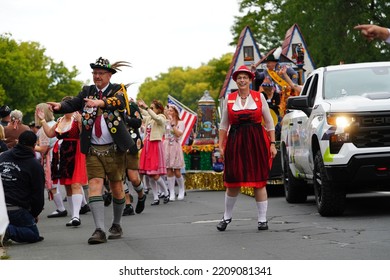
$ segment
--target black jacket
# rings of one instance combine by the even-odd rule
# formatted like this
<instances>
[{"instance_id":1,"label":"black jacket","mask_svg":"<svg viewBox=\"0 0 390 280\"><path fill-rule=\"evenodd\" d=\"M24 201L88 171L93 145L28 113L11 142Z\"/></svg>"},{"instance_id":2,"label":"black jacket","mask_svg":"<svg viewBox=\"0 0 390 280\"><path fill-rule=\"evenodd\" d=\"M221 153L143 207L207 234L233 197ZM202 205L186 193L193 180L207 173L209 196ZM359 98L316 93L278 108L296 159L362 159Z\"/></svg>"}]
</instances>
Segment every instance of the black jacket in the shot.
<instances>
[{"instance_id":1,"label":"black jacket","mask_svg":"<svg viewBox=\"0 0 390 280\"><path fill-rule=\"evenodd\" d=\"M136 154L139 150L143 148L143 142L140 135L139 128L141 127L142 123L142 115L137 104L135 102L131 102L130 105L130 115L126 115L126 124L127 122L129 132L136 145L137 150L135 151L130 150L130 153Z\"/></svg>"},{"instance_id":2,"label":"black jacket","mask_svg":"<svg viewBox=\"0 0 390 280\"><path fill-rule=\"evenodd\" d=\"M110 84L103 94L104 97L105 107L101 108L103 111L103 116L113 139L119 150L125 152L135 145L127 129L125 122L125 101L123 93L120 90L122 85L116 84ZM86 111L84 98L97 99L97 93L96 86L84 86L82 91L75 97L70 100L62 101L61 104L61 109L55 112L63 114L77 111L81 111L82 117L82 130L80 136L81 153L88 154L91 141L92 129L97 115Z\"/></svg>"},{"instance_id":3,"label":"black jacket","mask_svg":"<svg viewBox=\"0 0 390 280\"><path fill-rule=\"evenodd\" d=\"M45 180L43 167L35 157L35 153L31 148L18 144L15 147L5 152L0 155L0 173L3 184L6 204L22 207L29 210L33 217L37 217L43 209L44 205L44 196Z\"/></svg>"}]
</instances>

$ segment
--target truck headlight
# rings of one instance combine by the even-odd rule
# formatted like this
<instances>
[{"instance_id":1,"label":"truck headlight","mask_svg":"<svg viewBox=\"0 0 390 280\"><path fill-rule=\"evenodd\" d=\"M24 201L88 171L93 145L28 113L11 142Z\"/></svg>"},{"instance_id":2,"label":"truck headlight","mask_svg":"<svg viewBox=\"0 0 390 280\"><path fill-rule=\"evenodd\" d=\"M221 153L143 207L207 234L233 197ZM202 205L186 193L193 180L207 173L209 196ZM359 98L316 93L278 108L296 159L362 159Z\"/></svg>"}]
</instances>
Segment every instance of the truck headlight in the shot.
<instances>
[{"instance_id":1,"label":"truck headlight","mask_svg":"<svg viewBox=\"0 0 390 280\"><path fill-rule=\"evenodd\" d=\"M336 127L335 135L334 133L329 139L330 149L330 153L335 154L337 154L340 150L344 143L349 142L350 142L350 126L355 122L355 118L353 117L342 115L334 115L331 114L327 115L327 122L328 124Z\"/></svg>"},{"instance_id":2,"label":"truck headlight","mask_svg":"<svg viewBox=\"0 0 390 280\"><path fill-rule=\"evenodd\" d=\"M327 123L330 125L343 129L348 127L356 120L352 117L340 115L333 115L329 114L327 117Z\"/></svg>"}]
</instances>

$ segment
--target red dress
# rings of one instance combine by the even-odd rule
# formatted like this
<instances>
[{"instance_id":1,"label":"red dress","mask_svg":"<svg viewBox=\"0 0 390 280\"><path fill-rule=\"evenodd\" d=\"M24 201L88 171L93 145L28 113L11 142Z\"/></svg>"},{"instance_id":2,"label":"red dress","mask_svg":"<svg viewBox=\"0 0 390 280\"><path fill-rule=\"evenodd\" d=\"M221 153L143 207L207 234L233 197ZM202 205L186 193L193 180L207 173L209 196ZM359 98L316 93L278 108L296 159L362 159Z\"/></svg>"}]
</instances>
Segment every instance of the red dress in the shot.
<instances>
[{"instance_id":1,"label":"red dress","mask_svg":"<svg viewBox=\"0 0 390 280\"><path fill-rule=\"evenodd\" d=\"M151 141L150 139L151 129L149 125L145 130L144 146L141 151L140 157L139 170L139 174L154 175L166 175L165 155L164 154L163 143L161 140L157 140Z\"/></svg>"},{"instance_id":2,"label":"red dress","mask_svg":"<svg viewBox=\"0 0 390 280\"><path fill-rule=\"evenodd\" d=\"M228 97L228 116L230 127L224 154L225 161L224 176L224 183L225 187L249 187L260 188L266 185L270 170L270 145L268 136L262 124L262 104L259 92L251 91L251 95L257 106L256 109L233 110L233 106L237 97L237 92L231 93Z\"/></svg>"},{"instance_id":3,"label":"red dress","mask_svg":"<svg viewBox=\"0 0 390 280\"><path fill-rule=\"evenodd\" d=\"M88 181L86 167L86 159L84 154L80 150L80 140L79 136L80 132L77 121L73 121L70 129L66 131L59 133L56 129L56 136L58 140L53 148L52 171L52 179L60 179L60 184L65 185L70 185L74 183L79 183L83 185L87 184ZM62 142L60 145L59 142L62 138Z\"/></svg>"}]
</instances>

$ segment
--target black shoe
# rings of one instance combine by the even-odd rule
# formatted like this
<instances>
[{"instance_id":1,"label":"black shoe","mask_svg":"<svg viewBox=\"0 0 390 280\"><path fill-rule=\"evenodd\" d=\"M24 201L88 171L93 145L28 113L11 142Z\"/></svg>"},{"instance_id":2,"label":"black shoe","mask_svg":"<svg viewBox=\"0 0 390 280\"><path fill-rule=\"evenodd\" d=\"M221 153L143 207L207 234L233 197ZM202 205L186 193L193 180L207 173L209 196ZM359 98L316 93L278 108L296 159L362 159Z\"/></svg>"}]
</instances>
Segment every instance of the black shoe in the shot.
<instances>
[{"instance_id":1,"label":"black shoe","mask_svg":"<svg viewBox=\"0 0 390 280\"><path fill-rule=\"evenodd\" d=\"M88 243L91 244L97 244L106 243L107 241L106 234L99 228L97 229L96 229L92 235L88 240Z\"/></svg>"},{"instance_id":2,"label":"black shoe","mask_svg":"<svg viewBox=\"0 0 390 280\"><path fill-rule=\"evenodd\" d=\"M148 194L149 193L149 189L144 189L144 194Z\"/></svg>"},{"instance_id":3,"label":"black shoe","mask_svg":"<svg viewBox=\"0 0 390 280\"><path fill-rule=\"evenodd\" d=\"M145 207L146 195L145 193L142 198L138 198L138 201L136 207L135 212L138 214L142 213Z\"/></svg>"},{"instance_id":4,"label":"black shoe","mask_svg":"<svg viewBox=\"0 0 390 280\"><path fill-rule=\"evenodd\" d=\"M80 208L79 214L84 215L82 214L86 214L86 213L91 211L91 210L88 204L86 204Z\"/></svg>"},{"instance_id":5,"label":"black shoe","mask_svg":"<svg viewBox=\"0 0 390 280\"><path fill-rule=\"evenodd\" d=\"M166 204L170 201L169 195L167 195L163 197L163 203Z\"/></svg>"},{"instance_id":6,"label":"black shoe","mask_svg":"<svg viewBox=\"0 0 390 280\"><path fill-rule=\"evenodd\" d=\"M265 222L258 222L258 230L268 230L268 225L267 221Z\"/></svg>"},{"instance_id":7,"label":"black shoe","mask_svg":"<svg viewBox=\"0 0 390 280\"><path fill-rule=\"evenodd\" d=\"M74 217L67 223L66 224L67 227L72 226L76 227L77 226L81 225L81 222L79 218L75 217Z\"/></svg>"},{"instance_id":8,"label":"black shoe","mask_svg":"<svg viewBox=\"0 0 390 280\"><path fill-rule=\"evenodd\" d=\"M104 206L108 207L112 202L112 193L108 192L106 192L103 194Z\"/></svg>"},{"instance_id":9,"label":"black shoe","mask_svg":"<svg viewBox=\"0 0 390 280\"><path fill-rule=\"evenodd\" d=\"M232 218L226 220L223 218L217 226L217 229L220 231L225 231L227 227L227 225L231 223L232 219Z\"/></svg>"},{"instance_id":10,"label":"black shoe","mask_svg":"<svg viewBox=\"0 0 390 280\"><path fill-rule=\"evenodd\" d=\"M126 216L135 215L133 207L130 203L129 205L126 205L123 212L122 216Z\"/></svg>"},{"instance_id":11,"label":"black shoe","mask_svg":"<svg viewBox=\"0 0 390 280\"><path fill-rule=\"evenodd\" d=\"M153 207L155 205L159 205L160 201L158 200L154 200L151 204Z\"/></svg>"},{"instance_id":12,"label":"black shoe","mask_svg":"<svg viewBox=\"0 0 390 280\"><path fill-rule=\"evenodd\" d=\"M67 215L67 210L61 211L57 209L58 210L56 210L52 213L47 216L49 218L64 217L68 216Z\"/></svg>"},{"instance_id":13,"label":"black shoe","mask_svg":"<svg viewBox=\"0 0 390 280\"><path fill-rule=\"evenodd\" d=\"M112 226L109 230L110 234L108 237L108 239L118 239L122 237L123 233L121 226L118 224L112 224Z\"/></svg>"},{"instance_id":14,"label":"black shoe","mask_svg":"<svg viewBox=\"0 0 390 280\"><path fill-rule=\"evenodd\" d=\"M38 240L36 241L39 242L40 242L44 240L44 237L43 236L39 236Z\"/></svg>"}]
</instances>

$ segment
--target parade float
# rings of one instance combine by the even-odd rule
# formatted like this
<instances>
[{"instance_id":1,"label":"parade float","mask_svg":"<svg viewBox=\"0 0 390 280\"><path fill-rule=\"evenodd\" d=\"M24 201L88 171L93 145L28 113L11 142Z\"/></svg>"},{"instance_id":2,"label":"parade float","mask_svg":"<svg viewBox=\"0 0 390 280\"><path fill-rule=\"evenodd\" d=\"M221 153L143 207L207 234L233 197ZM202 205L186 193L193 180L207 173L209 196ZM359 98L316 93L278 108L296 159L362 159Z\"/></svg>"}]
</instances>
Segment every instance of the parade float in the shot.
<instances>
[{"instance_id":1,"label":"parade float","mask_svg":"<svg viewBox=\"0 0 390 280\"><path fill-rule=\"evenodd\" d=\"M214 100L206 90L198 102L197 116L198 116L196 128L193 137L193 142L189 145L183 145L184 158L186 166L186 189L192 189L219 190L224 190L223 181L223 164L220 159L218 145L218 126L219 120L218 111Z\"/></svg>"}]
</instances>

